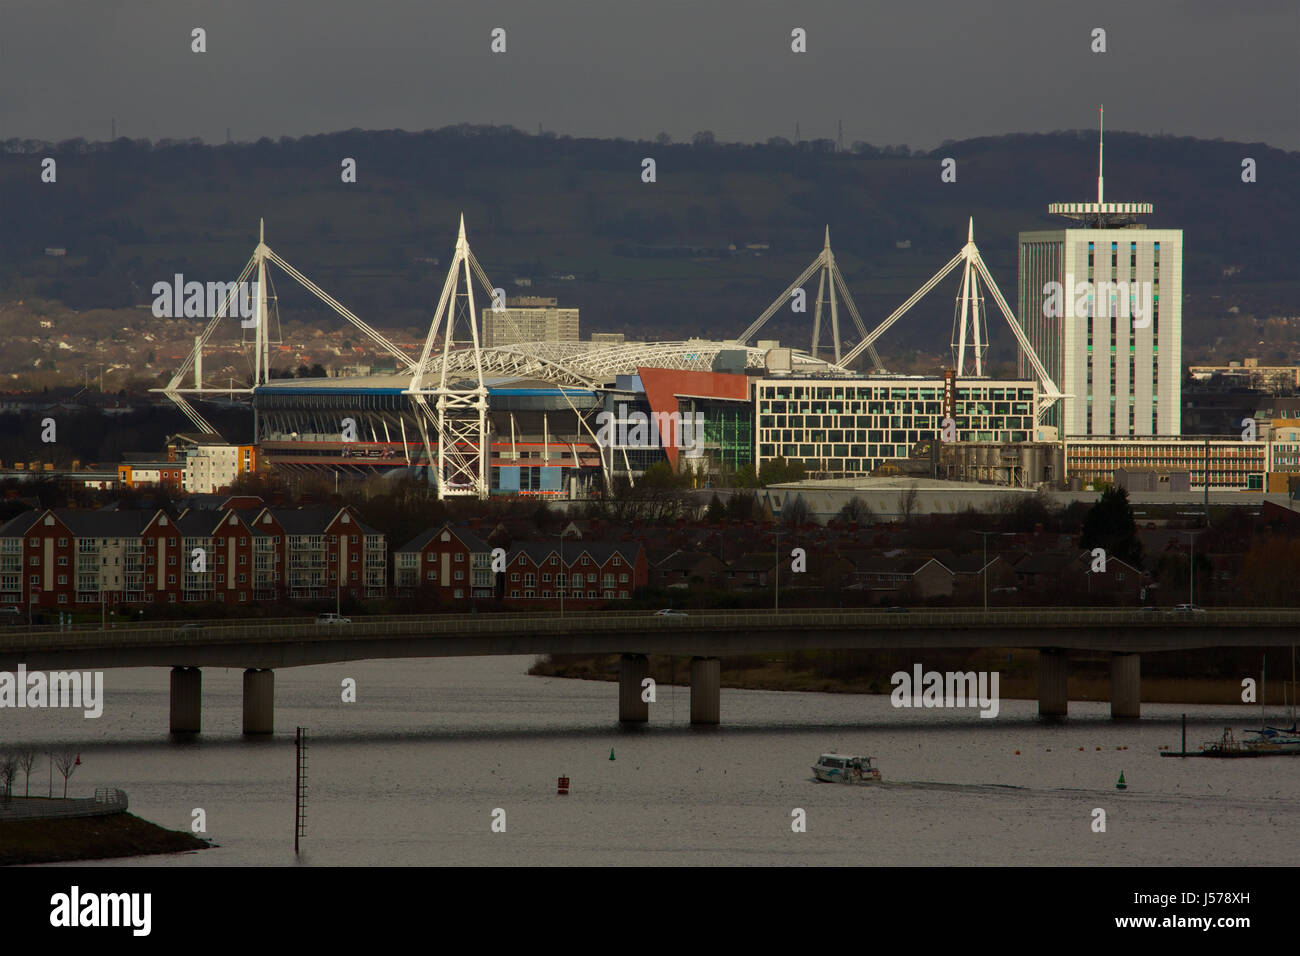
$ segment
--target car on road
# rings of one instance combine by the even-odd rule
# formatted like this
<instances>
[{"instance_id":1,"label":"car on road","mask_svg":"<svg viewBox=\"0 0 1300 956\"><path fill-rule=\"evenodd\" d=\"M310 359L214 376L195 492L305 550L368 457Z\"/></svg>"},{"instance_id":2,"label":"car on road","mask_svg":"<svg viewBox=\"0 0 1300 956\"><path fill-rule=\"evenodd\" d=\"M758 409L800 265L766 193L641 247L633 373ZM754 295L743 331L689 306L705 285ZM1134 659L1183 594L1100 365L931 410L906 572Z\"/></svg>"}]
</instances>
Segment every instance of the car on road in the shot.
<instances>
[{"instance_id":1,"label":"car on road","mask_svg":"<svg viewBox=\"0 0 1300 956\"><path fill-rule=\"evenodd\" d=\"M317 615L316 624L352 624L350 618L344 617L338 614L331 612L324 612Z\"/></svg>"},{"instance_id":2,"label":"car on road","mask_svg":"<svg viewBox=\"0 0 1300 956\"><path fill-rule=\"evenodd\" d=\"M663 617L688 616L687 612L670 608L665 608L654 612L654 617Z\"/></svg>"},{"instance_id":3,"label":"car on road","mask_svg":"<svg viewBox=\"0 0 1300 956\"><path fill-rule=\"evenodd\" d=\"M1205 609L1195 605L1186 603L1177 605L1169 612L1170 616L1178 616L1201 615L1207 613Z\"/></svg>"},{"instance_id":4,"label":"car on road","mask_svg":"<svg viewBox=\"0 0 1300 956\"><path fill-rule=\"evenodd\" d=\"M901 606L890 606L882 609L885 613L910 613L909 608Z\"/></svg>"},{"instance_id":5,"label":"car on road","mask_svg":"<svg viewBox=\"0 0 1300 956\"><path fill-rule=\"evenodd\" d=\"M191 622L183 624L176 628L175 635L178 638L197 637L202 629L203 625Z\"/></svg>"}]
</instances>

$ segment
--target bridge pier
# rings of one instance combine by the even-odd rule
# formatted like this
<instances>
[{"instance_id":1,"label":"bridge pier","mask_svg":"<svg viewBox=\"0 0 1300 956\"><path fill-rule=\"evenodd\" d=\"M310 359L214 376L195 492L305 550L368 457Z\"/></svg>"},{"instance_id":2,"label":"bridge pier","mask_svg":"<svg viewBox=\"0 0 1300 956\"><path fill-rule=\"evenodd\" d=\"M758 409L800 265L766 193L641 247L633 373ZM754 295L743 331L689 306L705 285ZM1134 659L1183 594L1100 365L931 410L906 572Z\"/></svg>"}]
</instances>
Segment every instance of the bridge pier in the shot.
<instances>
[{"instance_id":1,"label":"bridge pier","mask_svg":"<svg viewBox=\"0 0 1300 956\"><path fill-rule=\"evenodd\" d=\"M624 722L647 722L649 717L649 703L642 698L643 690L642 681L649 676L649 663L647 654L622 654L620 662L619 685L619 721Z\"/></svg>"},{"instance_id":2,"label":"bridge pier","mask_svg":"<svg viewBox=\"0 0 1300 956\"><path fill-rule=\"evenodd\" d=\"M172 667L170 678L170 733L175 734L199 733L201 728L201 670L196 667L178 667Z\"/></svg>"},{"instance_id":3,"label":"bridge pier","mask_svg":"<svg viewBox=\"0 0 1300 956\"><path fill-rule=\"evenodd\" d=\"M720 659L712 657L693 657L691 663L691 680L690 719L692 724L711 724L715 725L720 723Z\"/></svg>"},{"instance_id":4,"label":"bridge pier","mask_svg":"<svg viewBox=\"0 0 1300 956\"><path fill-rule=\"evenodd\" d=\"M243 678L243 731L244 735L272 734L274 719L274 671L269 669L250 668L245 670Z\"/></svg>"},{"instance_id":5,"label":"bridge pier","mask_svg":"<svg viewBox=\"0 0 1300 956\"><path fill-rule=\"evenodd\" d=\"M1060 649L1047 648L1039 650L1038 667L1039 716L1066 716L1068 712L1068 652Z\"/></svg>"},{"instance_id":6,"label":"bridge pier","mask_svg":"<svg viewBox=\"0 0 1300 956\"><path fill-rule=\"evenodd\" d=\"M1111 673L1110 694L1112 718L1140 718L1141 694L1140 667L1140 655L1134 654L1114 653L1111 658Z\"/></svg>"}]
</instances>

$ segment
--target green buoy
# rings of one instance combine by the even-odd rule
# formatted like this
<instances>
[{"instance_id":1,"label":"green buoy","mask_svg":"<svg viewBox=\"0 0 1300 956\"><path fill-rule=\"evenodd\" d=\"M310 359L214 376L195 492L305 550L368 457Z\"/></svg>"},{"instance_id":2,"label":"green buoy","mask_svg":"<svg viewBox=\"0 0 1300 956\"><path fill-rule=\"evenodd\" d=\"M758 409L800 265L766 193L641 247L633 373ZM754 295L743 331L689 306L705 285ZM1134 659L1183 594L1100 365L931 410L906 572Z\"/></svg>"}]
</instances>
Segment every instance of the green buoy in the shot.
<instances>
[{"instance_id":1,"label":"green buoy","mask_svg":"<svg viewBox=\"0 0 1300 956\"><path fill-rule=\"evenodd\" d=\"M1116 784L1116 789L1121 790L1127 790L1127 785L1125 781L1123 772L1122 771Z\"/></svg>"},{"instance_id":2,"label":"green buoy","mask_svg":"<svg viewBox=\"0 0 1300 956\"><path fill-rule=\"evenodd\" d=\"M609 759L610 761L614 761L616 759L615 756L614 748L611 748Z\"/></svg>"}]
</instances>

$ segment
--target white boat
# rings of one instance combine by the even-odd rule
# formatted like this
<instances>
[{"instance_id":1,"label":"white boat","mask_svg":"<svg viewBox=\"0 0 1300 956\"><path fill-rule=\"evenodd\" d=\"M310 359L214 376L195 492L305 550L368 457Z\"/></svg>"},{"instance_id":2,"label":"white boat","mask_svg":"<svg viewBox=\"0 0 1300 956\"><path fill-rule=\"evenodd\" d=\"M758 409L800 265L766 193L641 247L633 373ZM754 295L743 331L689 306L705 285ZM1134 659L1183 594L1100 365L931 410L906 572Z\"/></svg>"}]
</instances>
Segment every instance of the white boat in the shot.
<instances>
[{"instance_id":1,"label":"white boat","mask_svg":"<svg viewBox=\"0 0 1300 956\"><path fill-rule=\"evenodd\" d=\"M872 758L868 756L860 756L828 753L821 755L812 768L815 778L820 782L826 782L850 784L879 782L881 778L880 772L872 766Z\"/></svg>"},{"instance_id":2,"label":"white boat","mask_svg":"<svg viewBox=\"0 0 1300 956\"><path fill-rule=\"evenodd\" d=\"M1248 750L1260 753L1295 754L1300 754L1300 733L1294 723L1290 729L1283 728L1265 727L1254 732L1256 736L1243 742L1243 746Z\"/></svg>"}]
</instances>

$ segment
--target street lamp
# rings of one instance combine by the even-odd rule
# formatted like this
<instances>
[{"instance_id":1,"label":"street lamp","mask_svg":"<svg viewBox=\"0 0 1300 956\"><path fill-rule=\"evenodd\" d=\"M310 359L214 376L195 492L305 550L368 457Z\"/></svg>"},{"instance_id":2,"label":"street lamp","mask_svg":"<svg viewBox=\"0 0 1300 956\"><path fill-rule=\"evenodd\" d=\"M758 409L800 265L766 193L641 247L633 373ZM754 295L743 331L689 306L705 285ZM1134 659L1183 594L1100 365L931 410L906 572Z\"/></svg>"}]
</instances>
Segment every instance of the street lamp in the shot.
<instances>
[{"instance_id":1,"label":"street lamp","mask_svg":"<svg viewBox=\"0 0 1300 956\"><path fill-rule=\"evenodd\" d=\"M781 532L780 521L778 517L775 532L776 537L775 568L774 610L779 612L779 572L781 561L780 534Z\"/></svg>"},{"instance_id":2,"label":"street lamp","mask_svg":"<svg viewBox=\"0 0 1300 956\"><path fill-rule=\"evenodd\" d=\"M983 550L983 561L981 570L981 574L983 589L983 603L984 613L987 613L988 609L987 572L988 561L987 560L987 537L992 534L997 534L997 532L981 531L970 532L982 536Z\"/></svg>"},{"instance_id":3,"label":"street lamp","mask_svg":"<svg viewBox=\"0 0 1300 956\"><path fill-rule=\"evenodd\" d=\"M565 537L569 532L569 527L567 527L558 535L559 541L560 570L558 575L563 575L564 581L563 585L559 586L560 610L560 616L564 617L564 592L570 583L570 578L564 558L563 543Z\"/></svg>"},{"instance_id":4,"label":"street lamp","mask_svg":"<svg viewBox=\"0 0 1300 956\"><path fill-rule=\"evenodd\" d=\"M1194 544L1195 536L1205 529L1188 531L1189 537L1189 605L1195 607L1194 596Z\"/></svg>"}]
</instances>

